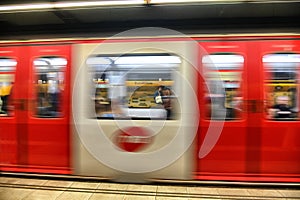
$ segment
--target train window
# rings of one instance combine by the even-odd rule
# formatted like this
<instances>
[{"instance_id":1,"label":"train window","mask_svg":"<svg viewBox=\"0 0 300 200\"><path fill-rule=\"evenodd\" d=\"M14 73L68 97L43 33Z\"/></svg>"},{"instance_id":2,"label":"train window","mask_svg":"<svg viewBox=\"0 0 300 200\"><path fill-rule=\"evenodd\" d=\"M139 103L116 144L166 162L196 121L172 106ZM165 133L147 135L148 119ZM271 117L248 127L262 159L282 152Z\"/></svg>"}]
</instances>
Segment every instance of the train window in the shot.
<instances>
[{"instance_id":1,"label":"train window","mask_svg":"<svg viewBox=\"0 0 300 200\"><path fill-rule=\"evenodd\" d=\"M35 81L34 79L35 88L34 86L35 92L35 99L34 116L40 118L57 118L62 117L62 107L61 105L63 100L62 97L63 97L62 92L64 91L65 73L67 62L66 58L56 57L42 57L35 59L33 63L34 65Z\"/></svg>"},{"instance_id":2,"label":"train window","mask_svg":"<svg viewBox=\"0 0 300 200\"><path fill-rule=\"evenodd\" d=\"M176 56L167 54L129 54L131 55L113 56L99 55L93 56L87 59L86 64L89 66L91 78L93 85L93 91L92 98L95 103L95 112L98 119L115 119L113 118L126 119L130 118L133 119L174 119L178 116L175 110L177 103L177 99L175 96L174 73L178 69L181 62L180 58ZM154 96L159 93L158 97Z\"/></svg>"},{"instance_id":3,"label":"train window","mask_svg":"<svg viewBox=\"0 0 300 200\"><path fill-rule=\"evenodd\" d=\"M14 109L12 103L13 96L12 94L14 81L15 79L15 74L17 63L18 62L14 59L8 58L0 58L0 97L1 95L0 102L0 117L4 117L13 116L14 114Z\"/></svg>"},{"instance_id":4,"label":"train window","mask_svg":"<svg viewBox=\"0 0 300 200\"><path fill-rule=\"evenodd\" d=\"M265 108L267 118L271 120L278 120L282 121L297 120L299 119L298 111L299 107L299 80L300 54L284 53L278 53L276 54L270 54L263 56L263 62L265 70Z\"/></svg>"},{"instance_id":5,"label":"train window","mask_svg":"<svg viewBox=\"0 0 300 200\"><path fill-rule=\"evenodd\" d=\"M242 76L244 60L243 56L235 54L221 54L213 54L204 56L202 59L204 76L206 88L205 102L206 106L206 118L214 120L234 120L241 119L241 115L243 98L242 94L241 85Z\"/></svg>"}]
</instances>

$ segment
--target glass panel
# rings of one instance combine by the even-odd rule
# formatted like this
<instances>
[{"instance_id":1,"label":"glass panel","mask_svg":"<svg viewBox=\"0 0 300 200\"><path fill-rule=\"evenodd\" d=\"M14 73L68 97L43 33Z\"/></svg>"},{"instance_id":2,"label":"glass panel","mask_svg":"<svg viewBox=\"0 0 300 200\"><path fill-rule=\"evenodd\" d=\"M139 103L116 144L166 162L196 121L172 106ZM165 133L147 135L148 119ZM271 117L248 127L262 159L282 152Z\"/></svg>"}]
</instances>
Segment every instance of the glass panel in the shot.
<instances>
[{"instance_id":1,"label":"glass panel","mask_svg":"<svg viewBox=\"0 0 300 200\"><path fill-rule=\"evenodd\" d=\"M178 69L181 62L179 57L166 54L157 54L143 55L124 55L119 57L115 56L106 56L102 55L89 57L86 62L89 67L92 81L96 92L92 94L92 98L95 102L95 110L97 118L104 119L122 118L145 119L175 119L178 115L175 108L178 103L175 96L174 81L174 72Z\"/></svg>"},{"instance_id":2,"label":"glass panel","mask_svg":"<svg viewBox=\"0 0 300 200\"><path fill-rule=\"evenodd\" d=\"M55 57L42 57L34 60L35 84L36 92L36 99L34 115L41 118L55 118L62 117L62 94L64 90L65 76L65 72L67 61L65 58Z\"/></svg>"},{"instance_id":3,"label":"glass panel","mask_svg":"<svg viewBox=\"0 0 300 200\"><path fill-rule=\"evenodd\" d=\"M239 55L231 54L215 54L211 55L203 56L202 60L204 71L206 90L205 100L206 106L206 118L216 120L233 120L240 119L243 105L242 106L243 99L241 87L241 83L244 60L243 56Z\"/></svg>"},{"instance_id":4,"label":"glass panel","mask_svg":"<svg viewBox=\"0 0 300 200\"><path fill-rule=\"evenodd\" d=\"M299 99L298 87L299 89L299 75L298 75L300 63L300 54L295 54L280 53L276 54L268 54L263 57L263 62L266 73L265 84L265 97L266 115L268 119L273 120L280 120L285 121L294 120L298 120Z\"/></svg>"},{"instance_id":5,"label":"glass panel","mask_svg":"<svg viewBox=\"0 0 300 200\"><path fill-rule=\"evenodd\" d=\"M0 58L0 97L1 95L0 102L0 117L5 117L14 115L14 106L12 105L13 93L12 94L15 77L15 73L17 62L16 60L8 58Z\"/></svg>"}]
</instances>

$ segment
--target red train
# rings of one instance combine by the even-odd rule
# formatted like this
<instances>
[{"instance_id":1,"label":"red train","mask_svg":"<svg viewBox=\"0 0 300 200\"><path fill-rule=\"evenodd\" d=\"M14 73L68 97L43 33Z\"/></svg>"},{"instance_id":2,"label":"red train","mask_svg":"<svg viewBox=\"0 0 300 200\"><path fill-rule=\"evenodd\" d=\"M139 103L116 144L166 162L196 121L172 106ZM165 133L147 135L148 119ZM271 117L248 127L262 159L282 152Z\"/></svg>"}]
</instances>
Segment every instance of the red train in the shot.
<instances>
[{"instance_id":1,"label":"red train","mask_svg":"<svg viewBox=\"0 0 300 200\"><path fill-rule=\"evenodd\" d=\"M134 181L167 180L197 180L261 182L300 182L300 161L299 108L300 36L296 34L216 35L198 35L188 36L166 34L158 37L134 37L98 39L64 39L48 41L0 42L0 92L1 96L0 133L0 171L51 174L58 174L101 177L113 180ZM161 91L156 92L160 85Z\"/></svg>"}]
</instances>

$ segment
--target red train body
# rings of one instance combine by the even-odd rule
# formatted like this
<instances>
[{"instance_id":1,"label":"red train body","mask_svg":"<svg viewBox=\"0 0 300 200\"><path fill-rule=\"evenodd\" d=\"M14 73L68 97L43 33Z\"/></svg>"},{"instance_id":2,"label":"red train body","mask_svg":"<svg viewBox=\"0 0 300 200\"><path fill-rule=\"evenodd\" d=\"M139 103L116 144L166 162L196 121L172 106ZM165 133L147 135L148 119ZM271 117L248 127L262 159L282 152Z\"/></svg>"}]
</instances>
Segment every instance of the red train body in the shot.
<instances>
[{"instance_id":1,"label":"red train body","mask_svg":"<svg viewBox=\"0 0 300 200\"><path fill-rule=\"evenodd\" d=\"M125 176L125 181L131 181L130 177L141 175L143 180L156 179L190 180L274 182L300 182L300 137L299 133L300 123L299 108L300 104L299 83L300 61L300 35L267 35L197 36L190 39L180 37L134 38L104 40L66 40L42 42L3 42L0 46L0 77L3 89L6 83L12 84L8 109L0 115L0 172L17 172L90 176L97 176L113 179ZM176 56L183 60L179 63L159 63L163 69L152 68L154 73L161 73L171 78L163 80L156 76L157 80L145 78L141 68L136 68L137 78L128 79L135 75L131 67L128 73L125 86L128 92L130 87L136 88L148 87L141 92L147 92L151 84L152 90L161 83L171 88L179 103L175 105L180 110L174 118L170 119L163 118L147 119L136 113L130 117L135 122L127 127L146 127L149 133L134 129L129 135L118 133L116 126L124 126L112 124L116 119L123 123L125 119L108 117L105 105L114 106L113 102L99 99L114 95L110 90L115 85L105 86L112 83L113 76L117 76L111 63L106 63L109 67L105 69L82 67L94 54L94 58L113 59L116 54L120 57L141 56ZM103 143L103 149L91 150L85 145L102 145L91 142L98 141L88 127L89 123L98 123L112 144L108 147L116 151L116 157L125 156L119 164L103 162L94 153L110 154ZM172 142L175 154L180 147L181 154L173 161L161 167L155 167L148 169L140 164L143 170L139 171L139 163L146 162L142 157L159 151ZM144 101L140 93L135 92L127 99L129 112L147 112L146 107L156 107L149 96ZM292 115L282 118L269 115L279 96L288 96ZM52 78L61 91L54 101L49 91ZM83 94L92 99L91 108L96 110L97 117L87 117L87 101ZM161 133L152 134L155 125L144 125L150 121L165 123ZM183 148L175 142L176 137L168 134L177 129L183 144ZM87 141L79 135L84 128L92 141ZM136 168L131 170L126 158L137 161ZM89 91L91 82L86 80L93 80L96 85L96 94ZM153 157L156 163L166 159L162 153ZM142 66L151 74L152 61ZM189 93L194 92L194 101L185 98L187 94L185 90ZM127 63L117 67L127 70L132 65ZM90 63L92 67L104 64L97 60ZM109 76L109 80L99 77L99 73L105 73ZM83 74L92 74L93 79L86 78ZM241 105L233 104L234 100L238 100ZM158 112L153 115L161 115L159 110L151 109ZM42 86L48 86L48 90L42 90ZM188 80L187 85L180 82ZM59 58L61 63L55 64ZM191 65L195 69L187 69ZM190 89L184 88L191 84ZM190 125L188 120L194 120Z\"/></svg>"}]
</instances>

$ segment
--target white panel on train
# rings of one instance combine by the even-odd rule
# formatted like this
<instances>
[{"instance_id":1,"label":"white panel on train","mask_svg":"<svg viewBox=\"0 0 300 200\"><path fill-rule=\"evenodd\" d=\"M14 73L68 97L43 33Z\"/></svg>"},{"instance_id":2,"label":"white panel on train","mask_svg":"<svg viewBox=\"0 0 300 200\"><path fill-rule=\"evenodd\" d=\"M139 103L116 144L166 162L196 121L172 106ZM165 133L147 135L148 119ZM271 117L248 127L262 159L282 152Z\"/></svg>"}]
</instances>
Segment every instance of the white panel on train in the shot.
<instances>
[{"instance_id":1,"label":"white panel on train","mask_svg":"<svg viewBox=\"0 0 300 200\"><path fill-rule=\"evenodd\" d=\"M196 86L197 82L197 43L192 41L136 42L106 42L98 44L79 44L74 46L73 53L73 100L72 104L73 114L73 168L76 175L105 177L111 179L129 181L143 181L151 179L191 179L195 164L195 150L193 142L196 135L199 116Z\"/></svg>"}]
</instances>

